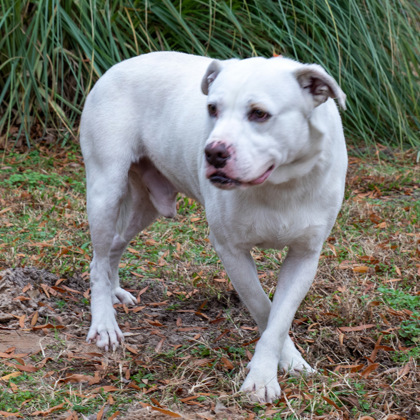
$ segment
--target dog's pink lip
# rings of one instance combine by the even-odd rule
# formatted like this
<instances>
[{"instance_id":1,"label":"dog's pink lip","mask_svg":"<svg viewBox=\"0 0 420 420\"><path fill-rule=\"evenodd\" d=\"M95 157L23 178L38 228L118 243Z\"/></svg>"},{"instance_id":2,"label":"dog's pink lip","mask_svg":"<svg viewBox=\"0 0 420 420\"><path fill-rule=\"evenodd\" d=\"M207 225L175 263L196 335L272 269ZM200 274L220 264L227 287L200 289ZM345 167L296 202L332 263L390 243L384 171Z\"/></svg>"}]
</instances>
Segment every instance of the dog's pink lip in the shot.
<instances>
[{"instance_id":1,"label":"dog's pink lip","mask_svg":"<svg viewBox=\"0 0 420 420\"><path fill-rule=\"evenodd\" d=\"M272 172L273 172L274 168L274 164L270 166L266 172L265 172L259 177L250 182L244 183L244 185L248 184L249 185L259 185L265 182Z\"/></svg>"},{"instance_id":2,"label":"dog's pink lip","mask_svg":"<svg viewBox=\"0 0 420 420\"><path fill-rule=\"evenodd\" d=\"M215 170L215 168L208 167L206 174L207 178L213 183L220 188L225 189L231 189L237 187L242 187L259 185L265 182L270 175L274 169L274 163L260 176L252 181L244 182L237 179L231 178L227 176L221 171Z\"/></svg>"}]
</instances>

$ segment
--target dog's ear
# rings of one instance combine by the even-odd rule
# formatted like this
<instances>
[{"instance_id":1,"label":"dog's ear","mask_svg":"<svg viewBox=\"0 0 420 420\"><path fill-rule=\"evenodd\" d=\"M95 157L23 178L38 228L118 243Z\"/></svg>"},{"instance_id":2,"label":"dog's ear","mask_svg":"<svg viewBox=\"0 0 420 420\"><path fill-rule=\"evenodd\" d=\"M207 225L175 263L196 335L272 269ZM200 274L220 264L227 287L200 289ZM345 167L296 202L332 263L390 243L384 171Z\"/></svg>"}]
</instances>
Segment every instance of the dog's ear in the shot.
<instances>
[{"instance_id":1,"label":"dog's ear","mask_svg":"<svg viewBox=\"0 0 420 420\"><path fill-rule=\"evenodd\" d=\"M315 105L315 107L325 102L330 97L337 100L340 106L344 109L346 109L345 100L346 102L346 96L337 83L332 77L328 75L324 69L320 66L315 64L307 64L295 71L296 78L302 89L311 94Z\"/></svg>"},{"instance_id":2,"label":"dog's ear","mask_svg":"<svg viewBox=\"0 0 420 420\"><path fill-rule=\"evenodd\" d=\"M219 60L213 60L210 64L202 80L201 85L201 89L203 93L203 94L207 95L209 91L209 88L211 84L216 78L220 72L222 68L221 63Z\"/></svg>"}]
</instances>

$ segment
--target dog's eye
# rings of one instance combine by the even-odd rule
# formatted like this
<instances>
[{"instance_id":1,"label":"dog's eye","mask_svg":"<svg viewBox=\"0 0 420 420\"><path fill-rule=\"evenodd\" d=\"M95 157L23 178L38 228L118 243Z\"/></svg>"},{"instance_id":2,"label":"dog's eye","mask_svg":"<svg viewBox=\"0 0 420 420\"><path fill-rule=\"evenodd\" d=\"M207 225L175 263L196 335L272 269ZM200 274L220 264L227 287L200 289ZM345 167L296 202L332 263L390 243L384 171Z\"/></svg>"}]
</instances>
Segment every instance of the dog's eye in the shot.
<instances>
[{"instance_id":1,"label":"dog's eye","mask_svg":"<svg viewBox=\"0 0 420 420\"><path fill-rule=\"evenodd\" d=\"M208 104L208 112L211 118L212 117L217 117L218 111L217 106L214 104Z\"/></svg>"},{"instance_id":2,"label":"dog's eye","mask_svg":"<svg viewBox=\"0 0 420 420\"><path fill-rule=\"evenodd\" d=\"M260 122L264 122L268 120L271 116L268 112L261 109L255 108L250 111L248 115L248 119L249 121Z\"/></svg>"}]
</instances>

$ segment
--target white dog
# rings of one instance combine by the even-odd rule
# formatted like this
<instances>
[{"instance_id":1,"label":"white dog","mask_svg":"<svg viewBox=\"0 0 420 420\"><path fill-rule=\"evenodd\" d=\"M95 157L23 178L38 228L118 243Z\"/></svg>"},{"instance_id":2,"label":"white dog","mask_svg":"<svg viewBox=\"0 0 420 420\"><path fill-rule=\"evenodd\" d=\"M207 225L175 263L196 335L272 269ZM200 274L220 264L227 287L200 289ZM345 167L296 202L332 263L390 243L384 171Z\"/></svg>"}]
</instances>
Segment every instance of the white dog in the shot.
<instances>
[{"instance_id":1,"label":"white dog","mask_svg":"<svg viewBox=\"0 0 420 420\"><path fill-rule=\"evenodd\" d=\"M287 334L295 312L308 291L315 275L322 246L334 223L342 202L347 164L347 155L340 116L333 98L344 108L346 97L335 81L318 65L301 64L286 58L256 58L221 61L174 52L157 52L124 61L111 68L97 83L87 98L82 118L80 139L87 172L87 208L94 254L91 266L92 322L87 339L106 349L115 347L124 338L115 318L113 303L135 304L135 298L120 287L118 273L120 258L130 240L159 216L172 217L176 215L176 193L181 192L203 204L211 231L210 238L236 290L258 325L261 334L242 389L258 400L270 402L280 396L277 368L312 371ZM282 267L275 296L272 303L261 287L250 251L254 246L279 249L288 246L288 253Z\"/></svg>"}]
</instances>

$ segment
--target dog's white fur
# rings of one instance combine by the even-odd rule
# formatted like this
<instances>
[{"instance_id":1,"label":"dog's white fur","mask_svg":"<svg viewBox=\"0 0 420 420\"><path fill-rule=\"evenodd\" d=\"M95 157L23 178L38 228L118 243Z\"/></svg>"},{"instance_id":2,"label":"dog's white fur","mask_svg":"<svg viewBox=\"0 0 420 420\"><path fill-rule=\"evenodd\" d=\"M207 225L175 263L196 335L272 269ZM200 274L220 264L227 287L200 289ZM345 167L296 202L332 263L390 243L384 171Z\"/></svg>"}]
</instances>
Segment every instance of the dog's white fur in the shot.
<instances>
[{"instance_id":1,"label":"dog's white fur","mask_svg":"<svg viewBox=\"0 0 420 420\"><path fill-rule=\"evenodd\" d=\"M303 64L284 58L214 61L208 58L172 52L160 52L148 54L121 62L110 69L97 83L89 95L83 112L80 138L87 171L87 205L94 255L91 265L92 323L87 339L106 349L116 346L124 338L115 318L114 303L135 304L135 298L119 286L118 269L120 258L130 240L159 216L173 217L176 213L176 193L181 192L197 200L204 205L211 232L210 238L236 290L257 323L261 334L242 389L261 401L272 401L280 396L277 368L312 371L287 334L295 312L308 291L315 275L322 246L334 223L343 198L347 159L341 120L333 97L344 107L346 97L335 81L320 66ZM276 292L272 303L261 287L250 251L254 246L281 249L288 245L288 252L280 273Z\"/></svg>"}]
</instances>

